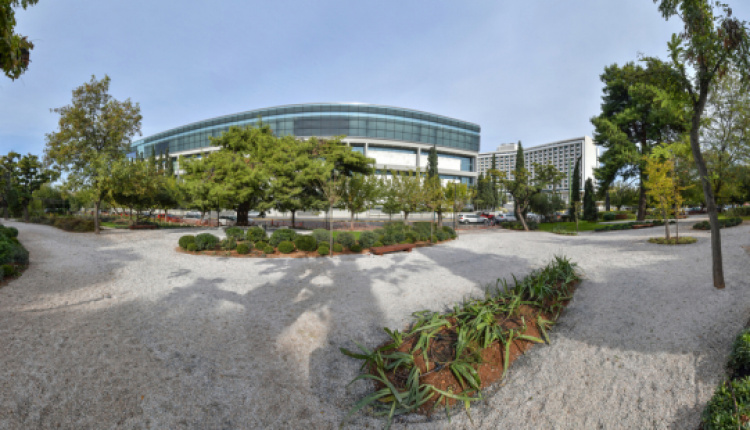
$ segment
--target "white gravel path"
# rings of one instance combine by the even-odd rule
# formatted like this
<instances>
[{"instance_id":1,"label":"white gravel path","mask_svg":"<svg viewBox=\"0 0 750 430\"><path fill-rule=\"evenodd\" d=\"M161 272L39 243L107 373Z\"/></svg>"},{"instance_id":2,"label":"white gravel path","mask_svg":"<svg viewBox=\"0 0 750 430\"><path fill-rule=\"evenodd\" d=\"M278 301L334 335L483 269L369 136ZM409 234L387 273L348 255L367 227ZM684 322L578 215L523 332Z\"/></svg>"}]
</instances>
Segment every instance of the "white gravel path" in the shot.
<instances>
[{"instance_id":1,"label":"white gravel path","mask_svg":"<svg viewBox=\"0 0 750 430\"><path fill-rule=\"evenodd\" d=\"M444 308L469 295L480 295L485 284L544 265L555 254L564 254L579 264L586 277L553 334L551 346L538 346L514 364L504 385L495 387L472 411L474 427L463 412L451 418L411 416L397 420L393 428L632 429L696 429L700 412L721 377L731 341L750 316L750 257L743 247L750 245L750 224L722 231L727 288L721 292L712 288L708 232L688 232L700 239L696 245L669 247L647 244L645 238L663 234L663 229L583 234L576 237L502 231L468 233L450 244L384 256L350 256L327 259L233 259L180 254L173 250L182 231L107 231L101 235L67 233L45 226L6 222L20 229L20 239L31 252L31 266L21 278L0 289L0 429L55 428L95 429L116 428L152 429L336 428L350 406L369 389L364 382L345 387L357 374L360 363L339 353L339 347L353 348L351 338L374 347L385 339L382 326L402 328L415 310ZM354 427L380 428L384 421L359 414L348 424Z\"/></svg>"}]
</instances>

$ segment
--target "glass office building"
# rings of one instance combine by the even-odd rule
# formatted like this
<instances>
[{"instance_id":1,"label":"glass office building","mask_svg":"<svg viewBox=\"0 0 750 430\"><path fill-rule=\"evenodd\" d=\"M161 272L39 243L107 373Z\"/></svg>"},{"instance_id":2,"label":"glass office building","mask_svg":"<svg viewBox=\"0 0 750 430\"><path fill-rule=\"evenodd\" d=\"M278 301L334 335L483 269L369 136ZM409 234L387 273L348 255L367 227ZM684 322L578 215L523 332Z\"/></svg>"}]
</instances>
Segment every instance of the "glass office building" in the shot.
<instances>
[{"instance_id":1,"label":"glass office building","mask_svg":"<svg viewBox=\"0 0 750 430\"><path fill-rule=\"evenodd\" d=\"M172 129L135 141L131 148L131 157L137 152L148 156L153 150L158 154L164 154L168 149L171 156L196 156L217 149L211 146L209 137L217 137L232 126L256 125L260 119L271 127L276 135L291 135L299 138L344 136L344 142L376 161L376 167L379 171L426 169L427 153L433 145L437 147L439 172L444 179L472 183L476 177L476 160L480 145L480 125L439 115L402 108L354 103L314 103L264 108L201 121Z\"/></svg>"}]
</instances>

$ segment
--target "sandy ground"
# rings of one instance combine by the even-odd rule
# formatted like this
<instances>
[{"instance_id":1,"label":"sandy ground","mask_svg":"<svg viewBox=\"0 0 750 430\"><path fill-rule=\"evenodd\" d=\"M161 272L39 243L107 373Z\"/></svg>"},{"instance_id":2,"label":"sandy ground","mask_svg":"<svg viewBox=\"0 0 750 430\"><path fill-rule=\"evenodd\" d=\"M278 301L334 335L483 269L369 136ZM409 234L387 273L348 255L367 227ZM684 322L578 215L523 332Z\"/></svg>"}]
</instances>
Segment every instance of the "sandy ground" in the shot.
<instances>
[{"instance_id":1,"label":"sandy ground","mask_svg":"<svg viewBox=\"0 0 750 430\"><path fill-rule=\"evenodd\" d=\"M386 339L381 327L404 328L414 310L441 310L467 296L480 294L499 277L521 276L547 262L554 254L564 254L580 265L585 278L547 346L538 346L514 364L505 383L492 388L483 402L472 407L473 426L464 412L447 421L444 416L398 418L393 428L619 429L623 428L696 429L701 411L719 380L733 338L750 316L750 257L743 247L750 245L750 224L722 231L727 288L721 292L711 287L709 233L689 231L700 240L695 245L670 247L648 244L645 238L663 234L663 229L583 234L575 237L502 231L468 233L445 245L385 256L348 256L329 259L239 259L186 255L173 251L182 231L107 231L101 235L67 233L50 227L7 222L20 230L20 239L31 252L31 266L21 278L0 289L0 428L152 429L336 428L352 404L370 389L365 381L346 386L357 375L360 363L341 354L338 347L354 348L353 339L373 347ZM346 425L357 428L380 428L384 421L360 413Z\"/></svg>"}]
</instances>

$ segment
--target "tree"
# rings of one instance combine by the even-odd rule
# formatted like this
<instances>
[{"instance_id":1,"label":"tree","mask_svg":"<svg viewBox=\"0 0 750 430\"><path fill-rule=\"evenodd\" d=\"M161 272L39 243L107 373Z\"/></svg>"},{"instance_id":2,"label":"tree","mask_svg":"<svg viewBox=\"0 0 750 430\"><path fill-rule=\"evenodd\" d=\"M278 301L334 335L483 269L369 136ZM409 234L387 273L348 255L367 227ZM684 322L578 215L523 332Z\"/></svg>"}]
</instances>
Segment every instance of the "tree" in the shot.
<instances>
[{"instance_id":1,"label":"tree","mask_svg":"<svg viewBox=\"0 0 750 430\"><path fill-rule=\"evenodd\" d=\"M700 130L710 88L733 68L738 71L743 82L750 79L750 43L746 23L732 17L732 9L718 2L716 7L720 9L720 15L715 15L714 7L709 4L708 0L654 0L665 20L676 15L684 22L684 30L679 36L674 33L668 45L670 51L673 68L676 72L673 80L690 103L690 144L694 159L698 169L707 207L711 229L712 268L714 287L720 289L725 287L722 258L720 231L717 209L709 175L700 145Z\"/></svg>"},{"instance_id":2,"label":"tree","mask_svg":"<svg viewBox=\"0 0 750 430\"><path fill-rule=\"evenodd\" d=\"M564 209L566 205L563 199L558 195L554 193L550 194L542 192L533 196L530 202L530 209L535 212L541 215L547 219L554 219L555 212Z\"/></svg>"},{"instance_id":3,"label":"tree","mask_svg":"<svg viewBox=\"0 0 750 430\"><path fill-rule=\"evenodd\" d=\"M439 176L438 171L438 157L436 147L434 144L430 151L428 156L427 177L431 178Z\"/></svg>"},{"instance_id":4,"label":"tree","mask_svg":"<svg viewBox=\"0 0 750 430\"><path fill-rule=\"evenodd\" d=\"M670 158L664 159L658 155L653 155L647 158L645 171L647 178L646 182L648 195L661 211L663 217L665 228L665 239L670 240L669 217L669 211L672 205L679 206L680 200L675 200L675 196L680 194L675 192L677 185L674 179L674 163Z\"/></svg>"},{"instance_id":5,"label":"tree","mask_svg":"<svg viewBox=\"0 0 750 430\"><path fill-rule=\"evenodd\" d=\"M521 142L519 139L517 147L517 152L515 162L515 167L514 172L520 172L524 169L526 169L525 164L523 147ZM518 205L516 201L514 196L514 213L517 219L523 218L521 213L519 213ZM511 195L513 194L508 190ZM512 174L515 176L515 173Z\"/></svg>"},{"instance_id":6,"label":"tree","mask_svg":"<svg viewBox=\"0 0 750 430\"><path fill-rule=\"evenodd\" d=\"M0 0L0 66L7 77L13 80L17 79L27 70L30 60L30 52L34 46L32 42L28 41L27 37L14 33L16 23L14 7L21 6L24 10L29 6L36 4L39 0Z\"/></svg>"},{"instance_id":7,"label":"tree","mask_svg":"<svg viewBox=\"0 0 750 430\"><path fill-rule=\"evenodd\" d=\"M685 102L679 95L671 79L674 74L669 65L657 60L648 60L645 67L630 62L621 67L615 64L606 68L600 79L605 85L602 97L601 114L590 121L595 127L594 140L601 146L607 149L600 157L601 166L595 169L595 175L598 180L601 193L605 194L616 178L621 177L625 179L638 178L640 193L637 218L642 221L645 217L646 203L646 191L643 185L644 155L650 154L651 148L661 142L675 141L686 128L684 117Z\"/></svg>"},{"instance_id":8,"label":"tree","mask_svg":"<svg viewBox=\"0 0 750 430\"><path fill-rule=\"evenodd\" d=\"M404 221L408 221L408 217L410 213L416 212L420 209L424 202L424 198L422 182L423 178L419 168L415 171L391 171L391 177L392 185L395 192L395 198L399 203L404 214Z\"/></svg>"},{"instance_id":9,"label":"tree","mask_svg":"<svg viewBox=\"0 0 750 430\"><path fill-rule=\"evenodd\" d=\"M595 197L595 193L592 179L588 178L585 183L584 189L583 210L583 219L592 222L596 222L598 218L598 210L596 204Z\"/></svg>"},{"instance_id":10,"label":"tree","mask_svg":"<svg viewBox=\"0 0 750 430\"><path fill-rule=\"evenodd\" d=\"M447 202L451 205L454 216L453 215L454 224L454 228L456 227L457 213L463 209L468 204L472 201L474 190L466 184L453 182L446 185L445 192L445 197Z\"/></svg>"},{"instance_id":11,"label":"tree","mask_svg":"<svg viewBox=\"0 0 750 430\"><path fill-rule=\"evenodd\" d=\"M637 188L624 181L618 181L611 185L609 192L611 204L615 206L618 211L624 206L631 206L637 203L639 199L639 193Z\"/></svg>"},{"instance_id":12,"label":"tree","mask_svg":"<svg viewBox=\"0 0 750 430\"><path fill-rule=\"evenodd\" d=\"M124 158L134 135L140 134L142 118L139 105L133 103L128 99L122 102L115 99L109 94L110 77L106 76L100 81L93 75L90 82L84 84L73 91L72 104L51 110L60 115L58 131L46 135L45 155L47 162L52 163L58 171L67 172L66 185L73 190L86 189L90 191L95 208L94 219L96 235L100 233L99 220L99 211L102 200L107 192L105 185L113 163Z\"/></svg>"},{"instance_id":13,"label":"tree","mask_svg":"<svg viewBox=\"0 0 750 430\"><path fill-rule=\"evenodd\" d=\"M524 167L512 171L513 179L500 179L501 182L513 197L518 211L519 219L527 232L528 230L528 225L525 218L525 215L530 207L533 198L549 185L555 174L554 169L546 169L536 163L532 163L537 175L532 175L529 170Z\"/></svg>"},{"instance_id":14,"label":"tree","mask_svg":"<svg viewBox=\"0 0 750 430\"><path fill-rule=\"evenodd\" d=\"M380 178L379 185L379 194L383 200L382 205L382 212L389 215L389 220L392 220L392 216L395 214L400 214L402 208L401 203L398 198L398 190L397 188L398 182L392 180L392 177L384 176Z\"/></svg>"},{"instance_id":15,"label":"tree","mask_svg":"<svg viewBox=\"0 0 750 430\"><path fill-rule=\"evenodd\" d=\"M17 191L15 185L17 174L18 159L21 157L17 152L11 151L0 159L0 168L2 168L2 176L0 176L0 192L2 196L2 200L0 203L4 210L4 218L8 219L12 207L17 205L18 201Z\"/></svg>"},{"instance_id":16,"label":"tree","mask_svg":"<svg viewBox=\"0 0 750 430\"><path fill-rule=\"evenodd\" d=\"M158 206L157 198L161 184L160 178L154 164L149 160L136 159L130 160L123 158L112 163L110 176L106 187L109 199L116 205L130 209L131 217L134 210L136 215L135 223L137 224L142 220L143 212Z\"/></svg>"},{"instance_id":17,"label":"tree","mask_svg":"<svg viewBox=\"0 0 750 430\"><path fill-rule=\"evenodd\" d=\"M578 215L576 211L576 203L580 201L580 181L581 177L580 172L580 156L576 161L571 180L570 184L570 202L569 217L577 217Z\"/></svg>"},{"instance_id":18,"label":"tree","mask_svg":"<svg viewBox=\"0 0 750 430\"><path fill-rule=\"evenodd\" d=\"M372 175L354 174L352 176L343 178L341 185L341 198L340 203L342 207L349 211L351 215L350 222L350 228L354 230L354 218L357 213L363 212L372 206L377 200L379 196L378 178Z\"/></svg>"},{"instance_id":19,"label":"tree","mask_svg":"<svg viewBox=\"0 0 750 430\"><path fill-rule=\"evenodd\" d=\"M45 184L49 182L55 178L55 172L47 169L44 169L37 156L32 154L28 154L19 159L18 164L18 172L16 180L16 186L18 190L18 199L23 211L23 219L28 222L29 220L29 205L32 201L34 192L38 190Z\"/></svg>"}]
</instances>

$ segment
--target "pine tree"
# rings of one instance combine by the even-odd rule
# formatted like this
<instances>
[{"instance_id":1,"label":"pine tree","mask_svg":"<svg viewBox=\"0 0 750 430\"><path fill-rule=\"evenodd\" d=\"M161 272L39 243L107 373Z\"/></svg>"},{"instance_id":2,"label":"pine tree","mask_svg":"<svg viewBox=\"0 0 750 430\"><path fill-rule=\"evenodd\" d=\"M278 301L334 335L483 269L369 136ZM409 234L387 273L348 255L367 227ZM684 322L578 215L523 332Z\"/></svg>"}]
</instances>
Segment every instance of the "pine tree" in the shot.
<instances>
[{"instance_id":1,"label":"pine tree","mask_svg":"<svg viewBox=\"0 0 750 430\"><path fill-rule=\"evenodd\" d=\"M588 178L585 183L584 191L583 208L584 213L582 219L593 222L597 221L598 214L597 213L598 211L596 205L593 182L592 178Z\"/></svg>"},{"instance_id":2,"label":"pine tree","mask_svg":"<svg viewBox=\"0 0 750 430\"><path fill-rule=\"evenodd\" d=\"M436 147L434 144L430 151L428 156L427 177L432 178L438 175L438 160Z\"/></svg>"},{"instance_id":3,"label":"pine tree","mask_svg":"<svg viewBox=\"0 0 750 430\"><path fill-rule=\"evenodd\" d=\"M575 203L580 201L580 161L580 156L576 161L570 186L571 196L569 214L571 218L577 216L575 212Z\"/></svg>"}]
</instances>

